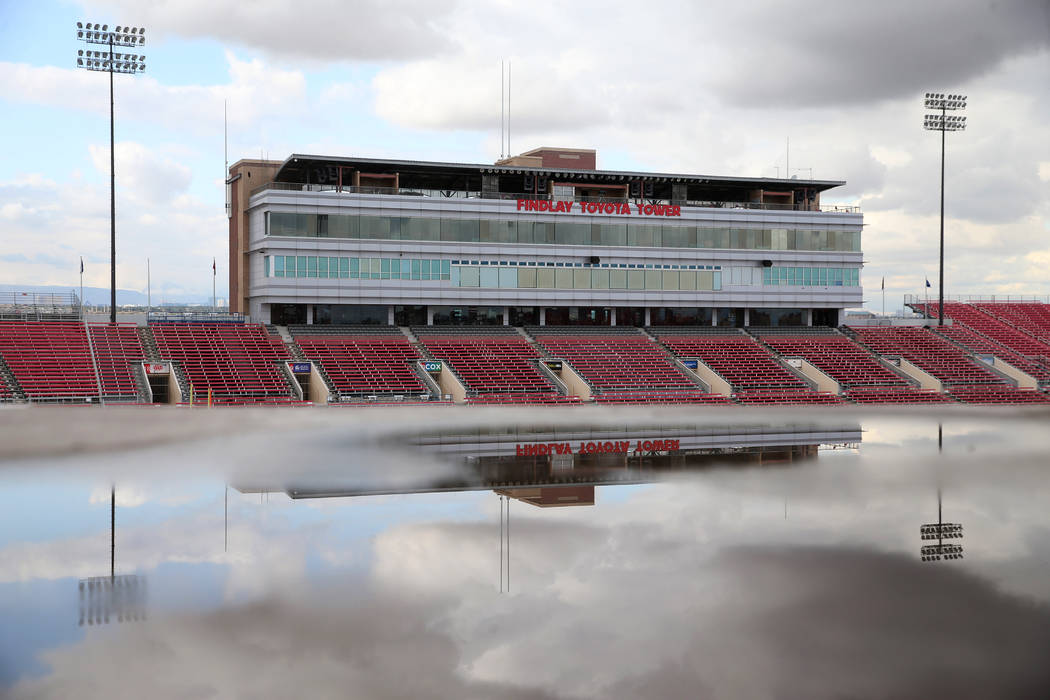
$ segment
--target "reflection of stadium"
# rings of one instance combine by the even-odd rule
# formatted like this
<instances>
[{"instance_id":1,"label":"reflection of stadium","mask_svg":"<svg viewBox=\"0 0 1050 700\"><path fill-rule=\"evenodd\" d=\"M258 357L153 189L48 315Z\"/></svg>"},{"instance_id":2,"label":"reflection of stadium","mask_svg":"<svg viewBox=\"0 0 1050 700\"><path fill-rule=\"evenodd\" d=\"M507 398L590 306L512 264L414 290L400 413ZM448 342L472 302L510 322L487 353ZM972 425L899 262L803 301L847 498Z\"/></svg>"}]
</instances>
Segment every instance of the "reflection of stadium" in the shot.
<instances>
[{"instance_id":1,"label":"reflection of stadium","mask_svg":"<svg viewBox=\"0 0 1050 700\"><path fill-rule=\"evenodd\" d=\"M778 427L755 425L723 426L672 425L664 426L534 428L463 432L452 430L399 436L398 443L407 443L412 451L428 454L457 467L455 473L437 478L421 475L394 483L377 482L375 475L355 473L351 469L339 474L303 475L280 487L293 499L478 490L493 490L525 502L546 506L573 503L593 503L594 486L647 483L675 474L684 474L713 467L783 465L814 458L820 446L854 447L862 441L859 425L845 425L835 428L799 425ZM586 451L588 445L627 443L633 451L600 453ZM555 446L544 454L521 455L521 447L534 445ZM237 486L242 493L262 490L248 485ZM656 449L634 451L638 444L661 447Z\"/></svg>"}]
</instances>

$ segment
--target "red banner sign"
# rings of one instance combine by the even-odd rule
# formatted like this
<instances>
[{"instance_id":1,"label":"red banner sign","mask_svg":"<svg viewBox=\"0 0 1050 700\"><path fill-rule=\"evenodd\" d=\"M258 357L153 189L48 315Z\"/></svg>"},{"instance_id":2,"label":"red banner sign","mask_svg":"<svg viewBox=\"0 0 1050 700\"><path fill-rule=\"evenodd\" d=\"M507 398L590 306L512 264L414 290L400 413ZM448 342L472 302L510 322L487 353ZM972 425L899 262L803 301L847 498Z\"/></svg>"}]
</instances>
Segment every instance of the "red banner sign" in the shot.
<instances>
[{"instance_id":1,"label":"red banner sign","mask_svg":"<svg viewBox=\"0 0 1050 700\"><path fill-rule=\"evenodd\" d=\"M654 440L635 440L632 448L632 441L606 441L580 442L574 451L571 443L539 443L515 444L516 456L539 456L577 454L632 453L672 452L680 450L680 439L658 439Z\"/></svg>"},{"instance_id":2,"label":"red banner sign","mask_svg":"<svg viewBox=\"0 0 1050 700\"><path fill-rule=\"evenodd\" d=\"M585 214L627 215L646 216L681 216L681 207L677 205L645 204L631 204L627 202L576 202L563 200L551 201L545 200L517 199L517 211L530 211L552 213L570 213L574 211Z\"/></svg>"},{"instance_id":3,"label":"red banner sign","mask_svg":"<svg viewBox=\"0 0 1050 700\"><path fill-rule=\"evenodd\" d=\"M169 371L169 366L165 363L144 363L143 366L147 374L167 374Z\"/></svg>"}]
</instances>

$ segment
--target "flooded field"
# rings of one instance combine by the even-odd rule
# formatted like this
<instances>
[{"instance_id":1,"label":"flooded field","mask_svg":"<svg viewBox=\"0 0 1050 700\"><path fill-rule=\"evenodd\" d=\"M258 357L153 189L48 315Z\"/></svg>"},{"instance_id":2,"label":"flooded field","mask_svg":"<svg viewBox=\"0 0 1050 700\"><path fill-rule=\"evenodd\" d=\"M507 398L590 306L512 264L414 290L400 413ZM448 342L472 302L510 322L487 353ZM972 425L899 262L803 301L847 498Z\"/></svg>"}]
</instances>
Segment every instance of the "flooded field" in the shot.
<instances>
[{"instance_id":1,"label":"flooded field","mask_svg":"<svg viewBox=\"0 0 1050 700\"><path fill-rule=\"evenodd\" d=\"M602 409L495 410L6 410L0 419L0 697L96 697L835 698L1050 698L1050 413L1008 410L935 411Z\"/></svg>"}]
</instances>

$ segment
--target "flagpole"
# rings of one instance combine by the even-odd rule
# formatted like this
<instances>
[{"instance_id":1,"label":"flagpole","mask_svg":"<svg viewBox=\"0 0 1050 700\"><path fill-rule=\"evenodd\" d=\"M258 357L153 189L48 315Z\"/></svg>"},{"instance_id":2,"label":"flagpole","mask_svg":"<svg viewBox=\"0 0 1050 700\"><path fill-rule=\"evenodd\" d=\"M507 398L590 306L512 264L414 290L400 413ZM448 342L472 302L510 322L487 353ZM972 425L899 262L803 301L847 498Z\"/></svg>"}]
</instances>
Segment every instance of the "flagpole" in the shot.
<instances>
[{"instance_id":1,"label":"flagpole","mask_svg":"<svg viewBox=\"0 0 1050 700\"><path fill-rule=\"evenodd\" d=\"M84 308L83 285L83 269L84 271L82 255L80 258L80 296L81 318L84 319Z\"/></svg>"},{"instance_id":2,"label":"flagpole","mask_svg":"<svg viewBox=\"0 0 1050 700\"><path fill-rule=\"evenodd\" d=\"M147 314L147 324L148 322L149 315L151 312L151 287L150 264L150 260L147 256L147 303L148 307Z\"/></svg>"},{"instance_id":3,"label":"flagpole","mask_svg":"<svg viewBox=\"0 0 1050 700\"><path fill-rule=\"evenodd\" d=\"M886 316L885 295L885 279L883 276L881 285L882 295L882 313L884 317Z\"/></svg>"},{"instance_id":4,"label":"flagpole","mask_svg":"<svg viewBox=\"0 0 1050 700\"><path fill-rule=\"evenodd\" d=\"M213 256L213 312L217 314L216 291L216 261Z\"/></svg>"}]
</instances>

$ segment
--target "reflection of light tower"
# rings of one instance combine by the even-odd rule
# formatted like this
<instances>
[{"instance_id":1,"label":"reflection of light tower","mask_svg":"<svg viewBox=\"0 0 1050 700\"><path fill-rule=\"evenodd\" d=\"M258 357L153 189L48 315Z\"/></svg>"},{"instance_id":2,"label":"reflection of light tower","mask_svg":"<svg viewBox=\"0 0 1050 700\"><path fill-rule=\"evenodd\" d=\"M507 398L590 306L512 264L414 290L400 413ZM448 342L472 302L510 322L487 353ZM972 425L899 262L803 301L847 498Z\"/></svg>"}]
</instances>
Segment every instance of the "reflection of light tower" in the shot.
<instances>
[{"instance_id":1,"label":"reflection of light tower","mask_svg":"<svg viewBox=\"0 0 1050 700\"><path fill-rule=\"evenodd\" d=\"M146 582L144 577L136 575L115 576L115 486L111 486L111 538L110 575L80 579L78 583L79 597L79 612L78 625L99 625L111 623L111 616L115 616L118 622L145 620Z\"/></svg>"},{"instance_id":2,"label":"reflection of light tower","mask_svg":"<svg viewBox=\"0 0 1050 700\"><path fill-rule=\"evenodd\" d=\"M947 539L961 539L963 535L963 526L958 523L944 523L942 515L942 495L940 487L938 487L938 522L920 525L920 536L922 541L937 540L937 544L922 545L920 549L921 560L925 562L930 561L951 560L963 558L963 548L961 543L943 543ZM943 438L942 425L938 426L938 448L940 453L943 448Z\"/></svg>"},{"instance_id":3,"label":"reflection of light tower","mask_svg":"<svg viewBox=\"0 0 1050 700\"><path fill-rule=\"evenodd\" d=\"M941 151L940 222L939 285L939 326L943 326L944 308L944 188L945 154L945 132L950 131L961 131L965 129L966 116L947 116L945 111L966 109L967 96L963 95L936 93L925 93L925 109L940 110L940 114L925 114L924 129L929 130L940 131L942 136Z\"/></svg>"},{"instance_id":4,"label":"reflection of light tower","mask_svg":"<svg viewBox=\"0 0 1050 700\"><path fill-rule=\"evenodd\" d=\"M113 73L137 74L145 70L144 55L113 52L114 47L140 48L145 43L144 28L116 26L113 31L108 31L108 25L103 25L77 22L76 38L89 44L108 46L108 51L78 50L77 67L93 71L109 72L110 112L111 227L111 298L110 323L116 323L116 286L115 215L114 118Z\"/></svg>"}]
</instances>

